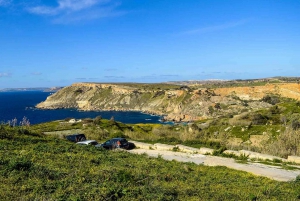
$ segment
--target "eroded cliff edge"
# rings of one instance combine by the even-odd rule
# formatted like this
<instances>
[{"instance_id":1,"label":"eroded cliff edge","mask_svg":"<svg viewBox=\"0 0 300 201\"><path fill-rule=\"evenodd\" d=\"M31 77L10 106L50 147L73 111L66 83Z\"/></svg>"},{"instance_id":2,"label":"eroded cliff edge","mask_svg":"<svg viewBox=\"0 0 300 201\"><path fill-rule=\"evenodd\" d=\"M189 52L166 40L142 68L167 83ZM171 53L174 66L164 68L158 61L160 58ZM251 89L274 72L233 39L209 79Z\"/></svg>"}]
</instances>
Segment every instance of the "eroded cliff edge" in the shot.
<instances>
[{"instance_id":1,"label":"eroded cliff edge","mask_svg":"<svg viewBox=\"0 0 300 201\"><path fill-rule=\"evenodd\" d=\"M215 117L222 115L226 115L237 114L244 111L261 108L270 107L271 105L265 102L259 101L268 94L297 99L300 99L300 85L296 83L290 83L268 84L264 86L244 87L217 88L215 89L201 88L201 86L185 86L166 84L112 84L90 83L76 83L62 89L50 96L43 102L40 103L35 107L43 109L74 108L87 111L97 110L138 111L158 115L163 115L165 120L176 121L191 121Z\"/></svg>"}]
</instances>

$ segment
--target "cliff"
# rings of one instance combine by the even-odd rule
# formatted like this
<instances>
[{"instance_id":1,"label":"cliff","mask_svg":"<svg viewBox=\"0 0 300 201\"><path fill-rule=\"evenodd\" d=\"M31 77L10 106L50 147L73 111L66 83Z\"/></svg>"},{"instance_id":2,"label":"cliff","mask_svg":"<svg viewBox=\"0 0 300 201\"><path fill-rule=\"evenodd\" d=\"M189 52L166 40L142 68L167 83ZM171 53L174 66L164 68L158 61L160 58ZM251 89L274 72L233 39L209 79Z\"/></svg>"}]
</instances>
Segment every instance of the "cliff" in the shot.
<instances>
[{"instance_id":1,"label":"cliff","mask_svg":"<svg viewBox=\"0 0 300 201\"><path fill-rule=\"evenodd\" d=\"M215 117L223 115L236 114L244 110L256 109L270 107L270 104L260 101L266 94L275 94L282 97L286 97L300 100L300 85L295 83L281 83L267 84L263 86L243 87L232 87L211 89L203 88L200 86L184 86L168 84L111 84L89 83L76 83L62 89L50 96L43 102L39 104L35 107L43 109L74 108L87 111L94 110L139 111L159 115L163 115L166 120L177 121L192 121Z\"/></svg>"}]
</instances>

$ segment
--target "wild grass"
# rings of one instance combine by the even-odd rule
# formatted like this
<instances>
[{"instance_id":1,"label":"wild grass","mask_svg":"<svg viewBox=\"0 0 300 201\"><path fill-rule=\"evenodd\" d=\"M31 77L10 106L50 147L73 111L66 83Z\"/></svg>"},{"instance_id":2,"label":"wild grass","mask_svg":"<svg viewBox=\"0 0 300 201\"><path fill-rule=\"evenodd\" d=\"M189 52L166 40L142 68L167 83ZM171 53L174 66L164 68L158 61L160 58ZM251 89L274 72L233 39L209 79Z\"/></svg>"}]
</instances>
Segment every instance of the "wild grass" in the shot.
<instances>
[{"instance_id":1,"label":"wild grass","mask_svg":"<svg viewBox=\"0 0 300 201\"><path fill-rule=\"evenodd\" d=\"M263 148L263 152L271 154L285 158L290 155L295 155L300 156L300 131L298 130L294 130L293 128L289 127L275 138L270 137L269 140L265 141L264 144Z\"/></svg>"},{"instance_id":2,"label":"wild grass","mask_svg":"<svg viewBox=\"0 0 300 201\"><path fill-rule=\"evenodd\" d=\"M1 183L0 194L0 200L20 200L24 201L31 200L288 200L297 200L300 196L300 182L279 182L247 173L222 167L210 167L198 165L191 163L182 163L174 161L166 161L161 158L150 158L145 155L136 155L125 152L99 150L94 147L86 146L79 146L63 140L33 133L26 134L18 133L18 128L3 127L0 133L0 179ZM10 133L11 138L7 138L6 132Z\"/></svg>"}]
</instances>

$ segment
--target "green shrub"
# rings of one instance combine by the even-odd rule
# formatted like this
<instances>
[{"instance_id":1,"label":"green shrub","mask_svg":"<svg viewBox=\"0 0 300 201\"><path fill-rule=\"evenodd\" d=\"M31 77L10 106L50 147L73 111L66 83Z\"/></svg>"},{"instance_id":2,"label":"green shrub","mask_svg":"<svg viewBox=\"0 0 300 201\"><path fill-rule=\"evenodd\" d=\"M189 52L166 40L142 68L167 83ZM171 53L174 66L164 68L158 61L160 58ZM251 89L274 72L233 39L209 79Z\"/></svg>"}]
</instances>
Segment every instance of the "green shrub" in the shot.
<instances>
[{"instance_id":1,"label":"green shrub","mask_svg":"<svg viewBox=\"0 0 300 201\"><path fill-rule=\"evenodd\" d=\"M212 155L217 156L221 156L226 149L226 147L219 147L221 148L217 149L214 150Z\"/></svg>"},{"instance_id":2,"label":"green shrub","mask_svg":"<svg viewBox=\"0 0 300 201\"><path fill-rule=\"evenodd\" d=\"M275 105L280 102L280 100L278 96L272 95L267 95L265 96L260 100L266 102L270 104Z\"/></svg>"},{"instance_id":3,"label":"green shrub","mask_svg":"<svg viewBox=\"0 0 300 201\"><path fill-rule=\"evenodd\" d=\"M295 180L296 183L300 183L300 175L298 175Z\"/></svg>"},{"instance_id":4,"label":"green shrub","mask_svg":"<svg viewBox=\"0 0 300 201\"><path fill-rule=\"evenodd\" d=\"M254 113L256 114L252 114L250 117L250 121L251 119L252 124L257 125L263 125L267 123L269 118L268 116L263 115L259 113Z\"/></svg>"},{"instance_id":5,"label":"green shrub","mask_svg":"<svg viewBox=\"0 0 300 201\"><path fill-rule=\"evenodd\" d=\"M239 162L246 163L248 161L249 157L249 155L243 154L242 154L237 157L236 158L237 161Z\"/></svg>"},{"instance_id":6,"label":"green shrub","mask_svg":"<svg viewBox=\"0 0 300 201\"><path fill-rule=\"evenodd\" d=\"M26 158L13 158L13 160L12 158L8 164L8 170L13 171L13 170L20 171L26 171L31 169L33 165L33 163L29 160Z\"/></svg>"}]
</instances>

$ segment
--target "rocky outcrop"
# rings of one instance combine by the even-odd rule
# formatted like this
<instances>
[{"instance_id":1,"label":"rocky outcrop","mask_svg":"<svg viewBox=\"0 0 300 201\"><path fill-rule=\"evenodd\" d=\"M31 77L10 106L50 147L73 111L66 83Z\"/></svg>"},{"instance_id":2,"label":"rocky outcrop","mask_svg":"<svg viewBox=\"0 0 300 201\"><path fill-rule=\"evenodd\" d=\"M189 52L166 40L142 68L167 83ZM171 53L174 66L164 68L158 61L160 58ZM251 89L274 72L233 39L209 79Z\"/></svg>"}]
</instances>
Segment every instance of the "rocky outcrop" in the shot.
<instances>
[{"instance_id":1,"label":"rocky outcrop","mask_svg":"<svg viewBox=\"0 0 300 201\"><path fill-rule=\"evenodd\" d=\"M168 85L164 84L162 88L159 84L111 84L89 83L76 83L58 91L54 94L50 96L43 102L38 104L36 108L47 109L70 108L75 108L88 111L96 110L137 111L158 115L162 115L164 120L173 121L191 121L214 117L227 114L238 113L242 110L247 109L257 109L271 106L268 104L262 104L259 100L267 94L277 94L286 97L300 99L300 88L298 84L269 84L264 86L250 87L239 87L225 88L209 89L198 87L191 88L174 85ZM245 100L249 102L246 106L244 103Z\"/></svg>"}]
</instances>

